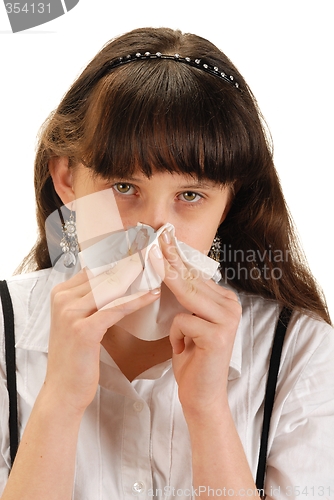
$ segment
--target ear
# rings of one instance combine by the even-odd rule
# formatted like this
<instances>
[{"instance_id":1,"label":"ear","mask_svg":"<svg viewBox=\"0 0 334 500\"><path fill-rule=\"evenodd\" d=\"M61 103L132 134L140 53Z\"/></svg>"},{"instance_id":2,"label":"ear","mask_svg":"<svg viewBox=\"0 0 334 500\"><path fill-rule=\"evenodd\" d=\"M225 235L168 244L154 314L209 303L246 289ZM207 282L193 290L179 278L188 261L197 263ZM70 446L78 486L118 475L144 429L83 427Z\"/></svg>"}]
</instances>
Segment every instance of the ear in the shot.
<instances>
[{"instance_id":1,"label":"ear","mask_svg":"<svg viewBox=\"0 0 334 500\"><path fill-rule=\"evenodd\" d=\"M48 166L50 174L52 178L55 190L58 195L62 201L64 205L74 201L75 197L73 189L72 176L72 169L70 169L68 157L54 157L49 160Z\"/></svg>"}]
</instances>

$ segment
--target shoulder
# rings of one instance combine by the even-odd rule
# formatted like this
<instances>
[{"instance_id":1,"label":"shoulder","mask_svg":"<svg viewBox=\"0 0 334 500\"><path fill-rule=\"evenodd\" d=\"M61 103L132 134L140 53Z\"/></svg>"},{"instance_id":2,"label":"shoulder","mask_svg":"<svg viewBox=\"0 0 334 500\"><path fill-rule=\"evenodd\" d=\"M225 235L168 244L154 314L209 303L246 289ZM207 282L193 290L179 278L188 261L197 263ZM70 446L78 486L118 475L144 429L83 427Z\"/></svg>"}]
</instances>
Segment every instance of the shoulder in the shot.
<instances>
[{"instance_id":1,"label":"shoulder","mask_svg":"<svg viewBox=\"0 0 334 500\"><path fill-rule=\"evenodd\" d=\"M277 325L282 306L279 302L246 292L237 292L233 289L242 307L242 315L236 335L231 363L235 370L244 377L248 377L250 381L259 380L264 384L266 379ZM326 364L332 364L334 369L333 357L334 347L334 331L333 327L320 318L313 315L307 311L300 311L294 310L292 314L285 336L281 360L280 378L287 378L289 370L293 370L295 380L314 356L313 361L322 356L326 359ZM226 288L231 288L228 284Z\"/></svg>"},{"instance_id":2,"label":"shoulder","mask_svg":"<svg viewBox=\"0 0 334 500\"><path fill-rule=\"evenodd\" d=\"M50 275L51 269L47 269L38 271L21 275L12 276L6 280L13 306L15 323L15 329L18 333L22 330L35 306L37 300L45 288L45 287ZM4 325L2 309L2 305L0 301L0 343L3 344L3 337Z\"/></svg>"},{"instance_id":3,"label":"shoulder","mask_svg":"<svg viewBox=\"0 0 334 500\"><path fill-rule=\"evenodd\" d=\"M287 379L293 377L296 382L306 369L310 366L319 371L326 366L330 369L334 368L334 331L333 327L320 318L306 311L293 311L285 336L281 360L280 378ZM249 356L248 351L252 350L252 362L266 373L268 365L279 315L282 308L279 302L246 293L239 293L243 311L242 315L241 326L245 356Z\"/></svg>"},{"instance_id":4,"label":"shoulder","mask_svg":"<svg viewBox=\"0 0 334 500\"><path fill-rule=\"evenodd\" d=\"M37 297L44 288L50 276L51 268L21 275L13 276L6 280L7 282L15 313L18 313L29 310L29 305L33 304L35 297Z\"/></svg>"},{"instance_id":5,"label":"shoulder","mask_svg":"<svg viewBox=\"0 0 334 500\"><path fill-rule=\"evenodd\" d=\"M334 387L333 383L334 375L334 331L333 327L320 318L307 311L293 311L285 336L281 358L277 387L276 404L283 407L288 413L292 408L308 408L308 412L317 407L331 405L330 411L334 411ZM253 365L255 373L260 366L262 376L266 380L269 363L278 317L281 307L276 302L245 294L244 299L244 312L253 326Z\"/></svg>"},{"instance_id":6,"label":"shoulder","mask_svg":"<svg viewBox=\"0 0 334 500\"><path fill-rule=\"evenodd\" d=\"M43 287L43 283L45 284L49 277L52 270L51 268L19 275L15 275L10 277L6 279L11 296L22 295L24 296L27 292L28 293L39 284Z\"/></svg>"},{"instance_id":7,"label":"shoulder","mask_svg":"<svg viewBox=\"0 0 334 500\"><path fill-rule=\"evenodd\" d=\"M47 280L53 268L51 268L35 271L28 273L18 275L14 275L6 279L9 286L13 288L18 287L26 287L29 283L34 282L39 282L43 281L43 277L46 281Z\"/></svg>"},{"instance_id":8,"label":"shoulder","mask_svg":"<svg viewBox=\"0 0 334 500\"><path fill-rule=\"evenodd\" d=\"M277 301L268 299L255 295L243 292L239 294L243 312L243 320L252 326L255 337L264 335L268 336L270 330L274 333L282 307ZM311 342L315 346L326 337L334 335L334 328L323 320L323 319L308 311L300 311L294 310L292 314L287 331L287 339L292 337L297 344Z\"/></svg>"}]
</instances>

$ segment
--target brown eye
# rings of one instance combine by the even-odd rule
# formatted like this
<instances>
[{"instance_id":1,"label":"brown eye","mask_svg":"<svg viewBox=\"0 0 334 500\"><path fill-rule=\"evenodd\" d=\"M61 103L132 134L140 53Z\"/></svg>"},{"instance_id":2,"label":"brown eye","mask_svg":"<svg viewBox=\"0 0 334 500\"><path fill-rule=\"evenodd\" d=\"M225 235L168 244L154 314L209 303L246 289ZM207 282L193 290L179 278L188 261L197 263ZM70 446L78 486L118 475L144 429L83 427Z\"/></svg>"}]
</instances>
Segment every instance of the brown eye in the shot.
<instances>
[{"instance_id":1,"label":"brown eye","mask_svg":"<svg viewBox=\"0 0 334 500\"><path fill-rule=\"evenodd\" d=\"M130 190L133 190L133 186L131 185L132 184L119 182L119 183L114 184L114 186L113 186L116 191L121 194L132 194L134 193Z\"/></svg>"},{"instance_id":2,"label":"brown eye","mask_svg":"<svg viewBox=\"0 0 334 500\"><path fill-rule=\"evenodd\" d=\"M181 195L184 201L190 202L199 201L197 200L201 197L198 193L194 192L188 191L181 194Z\"/></svg>"}]
</instances>

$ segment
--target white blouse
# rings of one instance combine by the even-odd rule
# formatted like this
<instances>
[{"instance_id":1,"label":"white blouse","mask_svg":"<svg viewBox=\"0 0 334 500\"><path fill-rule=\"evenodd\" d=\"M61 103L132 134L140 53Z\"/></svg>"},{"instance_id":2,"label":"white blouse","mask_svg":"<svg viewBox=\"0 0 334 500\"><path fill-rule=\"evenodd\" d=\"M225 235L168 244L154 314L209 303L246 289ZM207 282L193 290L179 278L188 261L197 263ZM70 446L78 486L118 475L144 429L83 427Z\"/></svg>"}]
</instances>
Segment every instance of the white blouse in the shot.
<instances>
[{"instance_id":1,"label":"white blouse","mask_svg":"<svg viewBox=\"0 0 334 500\"><path fill-rule=\"evenodd\" d=\"M101 346L100 369L100 382L95 398L84 414L79 434L73 500L148 499L196 498L201 492L192 489L191 453L189 434L180 403L170 360L150 368L130 383L107 353ZM266 483L267 498L334 499L334 329L324 322L295 312L290 322L284 344L275 402L270 427ZM254 478L256 474L263 414L263 402L271 347L280 309L276 302L245 293L239 293L243 314L236 336L229 372L229 400L232 413ZM21 436L45 376L50 322L50 291L55 284L69 277L54 270L44 270L25 275L12 277L8 281L14 308L16 340L19 421ZM0 313L0 495L5 485L9 469L8 397L4 356L3 319ZM212 496L220 497L233 496L233 492L211 491ZM203 492L211 487L207 484L201 486ZM247 498L247 491L236 493Z\"/></svg>"}]
</instances>

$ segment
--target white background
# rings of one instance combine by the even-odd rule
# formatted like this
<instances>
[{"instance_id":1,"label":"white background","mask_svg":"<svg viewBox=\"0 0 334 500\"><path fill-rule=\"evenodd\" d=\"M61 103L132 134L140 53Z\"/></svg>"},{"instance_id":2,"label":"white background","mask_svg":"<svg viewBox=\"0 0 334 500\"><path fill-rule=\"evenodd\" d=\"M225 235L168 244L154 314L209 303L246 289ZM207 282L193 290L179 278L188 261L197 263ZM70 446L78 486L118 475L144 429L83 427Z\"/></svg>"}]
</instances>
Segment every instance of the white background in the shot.
<instances>
[{"instance_id":1,"label":"white background","mask_svg":"<svg viewBox=\"0 0 334 500\"><path fill-rule=\"evenodd\" d=\"M0 245L0 279L10 276L35 241L36 231L34 219L33 162L37 131L51 110L56 107L61 97L86 64L109 39L134 28L146 26L165 26L195 33L211 40L229 56L245 77L256 96L273 135L275 150L275 160L287 201L298 229L311 269L326 293L332 317L334 319L333 262L333 131L333 2L329 0L207 0L199 3L192 0L172 0L168 2L145 1L80 0L79 4L67 14L49 23L21 33L12 34L3 3L0 4L0 143L1 147L0 188L1 240Z\"/></svg>"}]
</instances>

